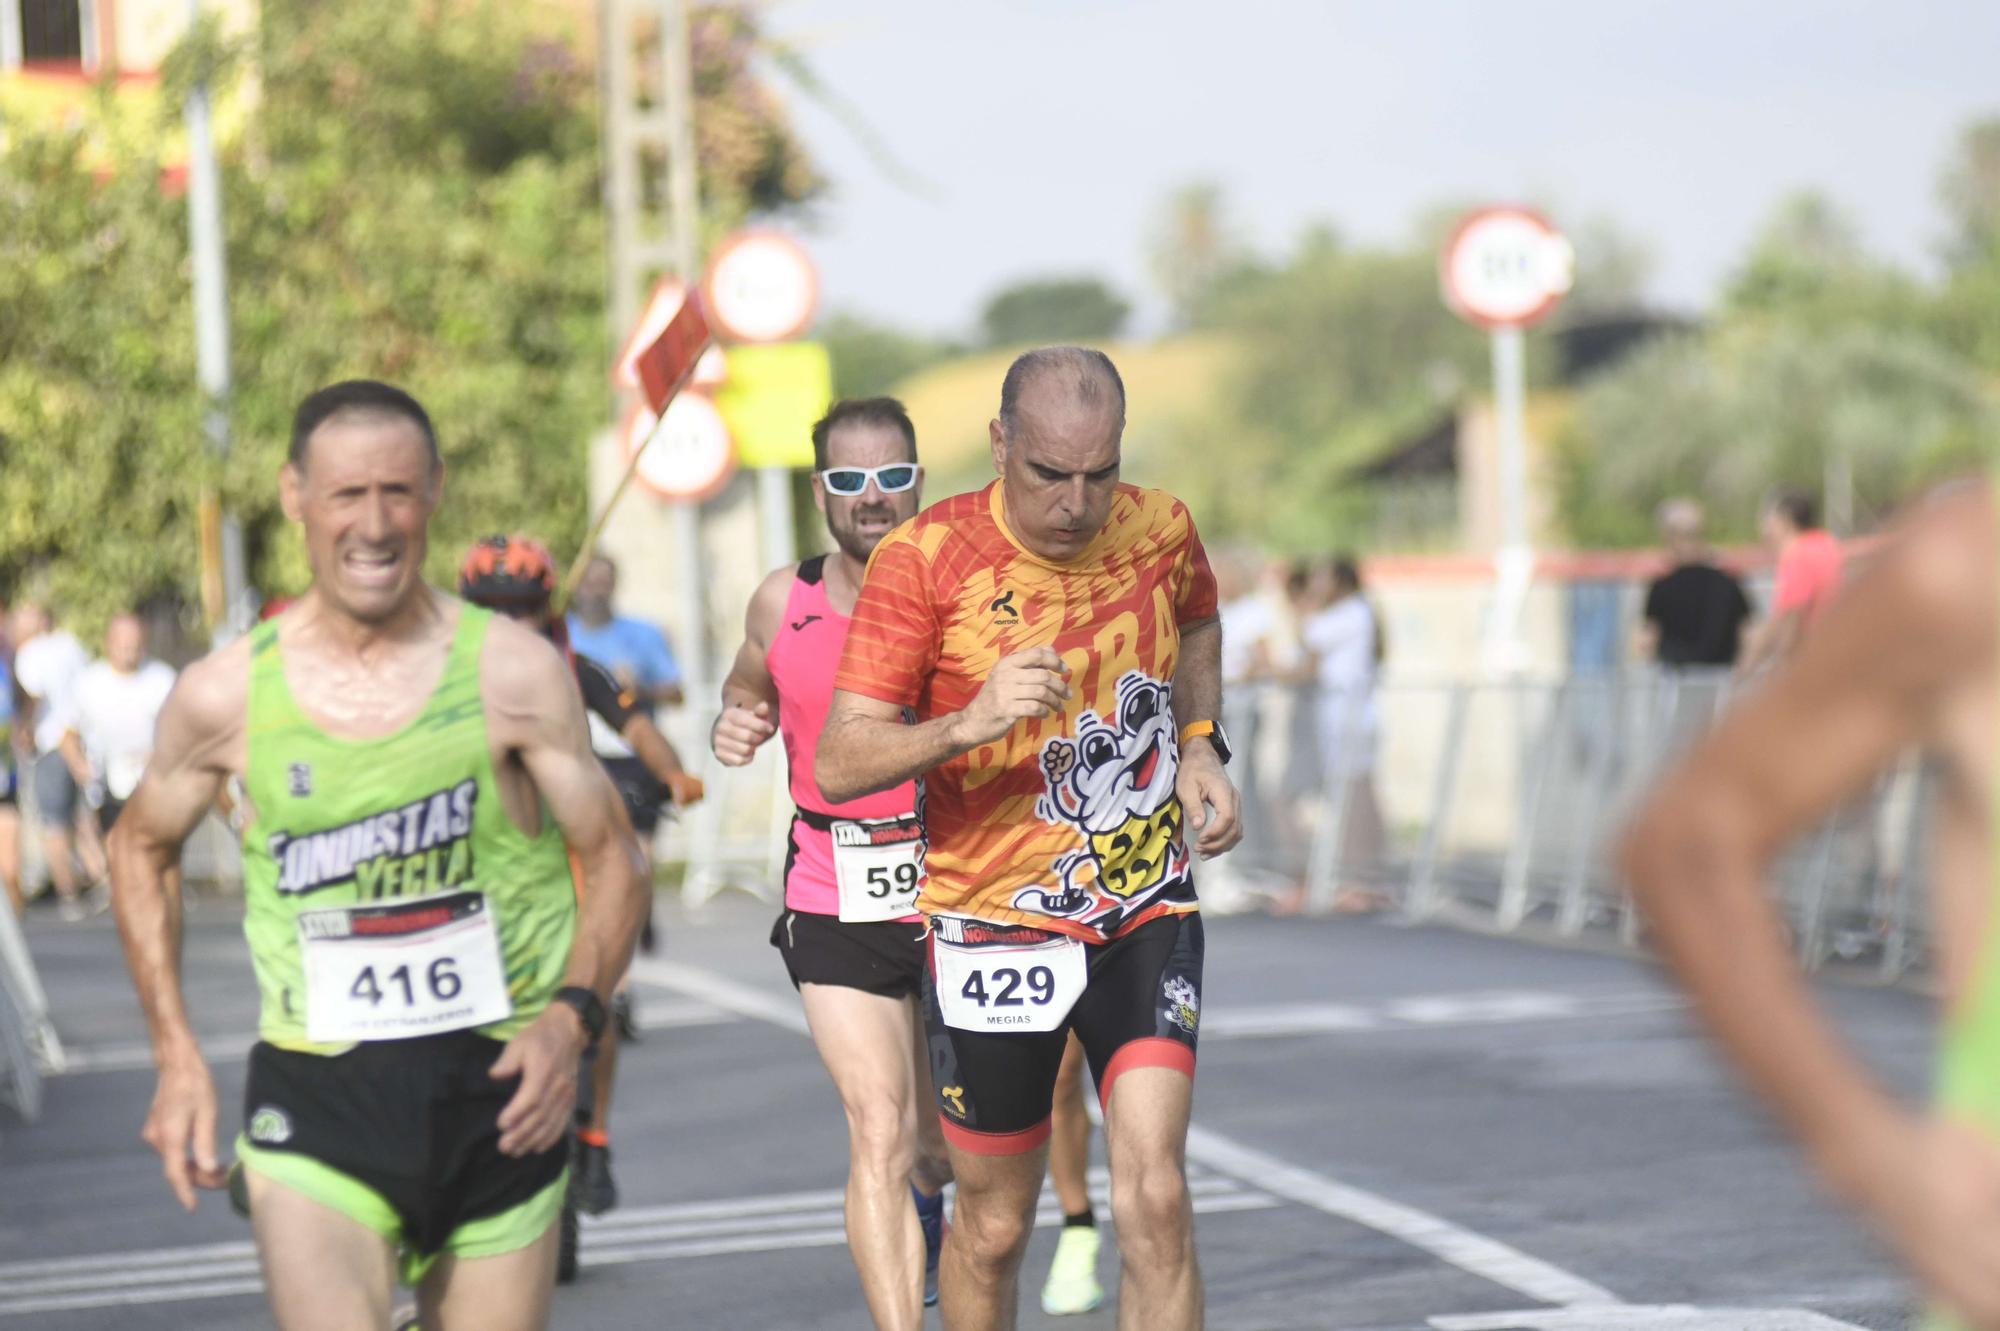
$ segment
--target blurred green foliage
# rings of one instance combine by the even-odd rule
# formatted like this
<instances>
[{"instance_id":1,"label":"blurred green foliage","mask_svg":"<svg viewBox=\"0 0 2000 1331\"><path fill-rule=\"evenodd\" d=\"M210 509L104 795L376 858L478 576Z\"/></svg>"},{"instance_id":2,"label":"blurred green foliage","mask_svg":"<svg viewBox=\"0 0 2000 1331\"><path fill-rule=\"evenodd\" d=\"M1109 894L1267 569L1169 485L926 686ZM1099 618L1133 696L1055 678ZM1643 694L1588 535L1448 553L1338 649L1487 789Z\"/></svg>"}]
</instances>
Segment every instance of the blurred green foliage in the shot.
<instances>
[{"instance_id":1,"label":"blurred green foliage","mask_svg":"<svg viewBox=\"0 0 2000 1331\"><path fill-rule=\"evenodd\" d=\"M163 595L195 600L198 490L215 483L244 524L254 584L269 595L298 593L308 580L301 547L277 508L275 479L298 398L337 378L378 376L411 388L437 420L448 469L445 500L432 533L431 576L449 580L464 544L493 529L532 528L560 552L576 548L586 519L586 444L608 417L606 283L593 74L564 43L505 0L413 7L394 0L262 0L258 30L234 45L204 26L182 44L164 71L158 120L146 124L106 90L87 129L9 123L0 165L0 463L0 594L34 584L87 631L116 608ZM705 230L714 233L810 199L822 184L772 92L756 78L754 11L732 4L699 8L693 26ZM184 92L202 74L248 109L222 144L232 329L234 448L225 468L204 447L194 369L186 200L159 187ZM109 169L86 169L86 144L109 145Z\"/></svg>"},{"instance_id":2,"label":"blurred green foliage","mask_svg":"<svg viewBox=\"0 0 2000 1331\"><path fill-rule=\"evenodd\" d=\"M1101 342L1117 338L1131 313L1130 304L1099 279L1088 277L1057 277L1024 281L997 292L984 307L980 321L984 344L989 347L1031 344Z\"/></svg>"}]
</instances>

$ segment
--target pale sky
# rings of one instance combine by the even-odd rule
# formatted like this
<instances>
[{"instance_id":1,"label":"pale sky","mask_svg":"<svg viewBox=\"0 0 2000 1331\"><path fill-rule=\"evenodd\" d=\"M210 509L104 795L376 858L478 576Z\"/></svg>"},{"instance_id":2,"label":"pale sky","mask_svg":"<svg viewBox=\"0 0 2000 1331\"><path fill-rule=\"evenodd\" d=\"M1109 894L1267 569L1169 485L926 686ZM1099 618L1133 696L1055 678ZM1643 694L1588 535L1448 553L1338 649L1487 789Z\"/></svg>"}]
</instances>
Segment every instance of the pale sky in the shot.
<instances>
[{"instance_id":1,"label":"pale sky","mask_svg":"<svg viewBox=\"0 0 2000 1331\"><path fill-rule=\"evenodd\" d=\"M1857 222L1872 250L1927 271L1943 229L1935 182L1959 126L2000 108L2000 4L1989 0L1290 0L773 0L765 15L770 30L803 44L819 76L842 93L935 197L914 196L885 175L834 118L797 93L786 94L795 118L835 187L804 237L823 269L824 310L856 312L931 332L967 332L990 292L1016 278L1052 274L1101 274L1141 307L1141 329L1157 322L1161 305L1146 276L1146 238L1170 190L1196 178L1218 181L1246 236L1267 253L1285 248L1309 224L1326 220L1356 243L1399 241L1425 207L1444 200L1547 200L1559 224L1607 214L1646 240L1655 261L1649 295L1661 306L1696 310L1707 302L1778 198L1801 185L1824 189Z\"/></svg>"}]
</instances>

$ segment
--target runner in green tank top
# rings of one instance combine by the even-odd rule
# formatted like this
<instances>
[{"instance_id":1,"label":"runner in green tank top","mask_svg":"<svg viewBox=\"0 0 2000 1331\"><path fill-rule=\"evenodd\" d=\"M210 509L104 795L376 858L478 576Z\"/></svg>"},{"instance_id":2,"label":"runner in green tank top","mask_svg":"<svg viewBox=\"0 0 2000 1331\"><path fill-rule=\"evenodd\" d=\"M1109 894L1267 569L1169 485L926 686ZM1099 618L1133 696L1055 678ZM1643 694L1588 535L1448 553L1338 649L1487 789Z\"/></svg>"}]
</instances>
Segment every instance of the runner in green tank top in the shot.
<instances>
[{"instance_id":1,"label":"runner in green tank top","mask_svg":"<svg viewBox=\"0 0 2000 1331\"><path fill-rule=\"evenodd\" d=\"M2000 892L2000 870L1993 853L1996 738L2000 738L2000 585L1993 486L1968 483L1940 493L1918 508L1886 544L1875 565L1814 624L1795 656L1749 695L1660 787L1627 836L1625 864L1635 895L1655 924L1658 942L1719 1042L1803 1144L1824 1182L1865 1215L1902 1258L1934 1304L1933 1328L2000 1328ZM1900 1103L1840 1044L1794 968L1766 881L1771 862L1782 849L1851 800L1913 745L1930 751L1940 779L1930 885L1945 1023L1936 1105L1926 1113Z\"/></svg>"},{"instance_id":2,"label":"runner in green tank top","mask_svg":"<svg viewBox=\"0 0 2000 1331\"><path fill-rule=\"evenodd\" d=\"M387 385L355 380L320 391L300 405L281 489L286 513L302 525L315 585L293 609L186 670L162 714L152 763L111 836L114 896L129 962L149 1021L161 1078L145 1131L184 1207L223 1182L214 1084L189 1027L179 983L179 896L164 881L184 841L233 778L242 784L246 933L261 992L260 1041L251 1054L239 1155L272 1308L283 1331L384 1327L397 1273L417 1286L425 1324L536 1331L546 1325L578 1056L602 1027L605 996L628 962L647 900L638 847L617 797L594 757L566 662L540 637L426 586L421 577L428 525L444 479L430 420L413 398ZM568 859L573 852L591 887L580 913Z\"/></svg>"}]
</instances>

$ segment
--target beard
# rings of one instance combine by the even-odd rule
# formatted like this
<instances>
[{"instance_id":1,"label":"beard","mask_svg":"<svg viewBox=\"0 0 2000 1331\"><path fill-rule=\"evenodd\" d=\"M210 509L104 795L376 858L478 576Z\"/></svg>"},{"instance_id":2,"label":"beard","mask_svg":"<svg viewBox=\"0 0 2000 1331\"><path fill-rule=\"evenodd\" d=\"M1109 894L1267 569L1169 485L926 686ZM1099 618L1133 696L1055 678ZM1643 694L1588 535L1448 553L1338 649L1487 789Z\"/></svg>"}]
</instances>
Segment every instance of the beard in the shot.
<instances>
[{"instance_id":1,"label":"beard","mask_svg":"<svg viewBox=\"0 0 2000 1331\"><path fill-rule=\"evenodd\" d=\"M852 508L844 517L836 519L829 514L828 527L839 549L850 557L865 564L882 537L861 531L859 525L865 518L886 522L891 529L898 523L898 515L894 509L885 505Z\"/></svg>"}]
</instances>

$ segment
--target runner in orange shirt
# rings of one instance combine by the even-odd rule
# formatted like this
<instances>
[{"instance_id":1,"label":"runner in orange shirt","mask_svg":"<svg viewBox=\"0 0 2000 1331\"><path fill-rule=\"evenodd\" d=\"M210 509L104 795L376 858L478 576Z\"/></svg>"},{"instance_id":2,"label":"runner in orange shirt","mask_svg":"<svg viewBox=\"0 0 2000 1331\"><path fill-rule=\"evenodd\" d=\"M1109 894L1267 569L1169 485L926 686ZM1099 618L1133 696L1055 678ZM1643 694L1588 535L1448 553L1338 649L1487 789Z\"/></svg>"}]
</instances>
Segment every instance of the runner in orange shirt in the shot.
<instances>
[{"instance_id":1,"label":"runner in orange shirt","mask_svg":"<svg viewBox=\"0 0 2000 1331\"><path fill-rule=\"evenodd\" d=\"M815 771L824 798L841 802L921 776L929 877L917 904L933 930L924 997L935 1087L959 1193L943 1259L941 1312L952 1331L1014 1325L1019 1273L1045 1166L1053 1090L1069 1030L1081 1040L1104 1105L1114 1219L1124 1267L1119 1326L1164 1331L1201 1325L1202 1299L1183 1164L1199 1013L1203 942L1184 822L1203 857L1227 851L1239 838L1237 794L1224 773L1216 587L1188 510L1171 496L1118 483L1125 396L1116 368L1101 352L1063 346L1027 352L1008 370L991 436L998 483L929 508L878 545L855 610Z\"/></svg>"}]
</instances>

